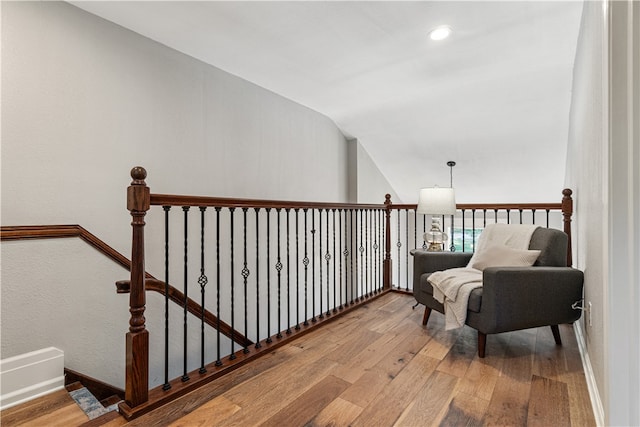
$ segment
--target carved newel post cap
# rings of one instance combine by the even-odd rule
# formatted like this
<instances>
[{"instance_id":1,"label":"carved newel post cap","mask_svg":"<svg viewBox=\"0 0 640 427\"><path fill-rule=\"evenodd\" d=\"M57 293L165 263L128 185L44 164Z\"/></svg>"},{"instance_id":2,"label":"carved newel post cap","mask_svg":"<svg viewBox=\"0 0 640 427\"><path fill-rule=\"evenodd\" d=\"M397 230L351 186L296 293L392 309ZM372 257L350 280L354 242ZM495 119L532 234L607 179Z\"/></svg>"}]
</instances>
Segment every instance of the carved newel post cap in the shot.
<instances>
[{"instance_id":1,"label":"carved newel post cap","mask_svg":"<svg viewBox=\"0 0 640 427\"><path fill-rule=\"evenodd\" d=\"M391 204L391 196L390 194L386 194L385 196L385 200L384 204Z\"/></svg>"},{"instance_id":2,"label":"carved newel post cap","mask_svg":"<svg viewBox=\"0 0 640 427\"><path fill-rule=\"evenodd\" d=\"M147 172L144 168L140 166L137 166L132 168L130 174L133 179L134 180L132 184L134 183L139 184L144 184L144 180L147 176Z\"/></svg>"},{"instance_id":3,"label":"carved newel post cap","mask_svg":"<svg viewBox=\"0 0 640 427\"><path fill-rule=\"evenodd\" d=\"M568 188L565 188L562 192L563 195L567 197L570 197L572 194L572 190Z\"/></svg>"}]
</instances>

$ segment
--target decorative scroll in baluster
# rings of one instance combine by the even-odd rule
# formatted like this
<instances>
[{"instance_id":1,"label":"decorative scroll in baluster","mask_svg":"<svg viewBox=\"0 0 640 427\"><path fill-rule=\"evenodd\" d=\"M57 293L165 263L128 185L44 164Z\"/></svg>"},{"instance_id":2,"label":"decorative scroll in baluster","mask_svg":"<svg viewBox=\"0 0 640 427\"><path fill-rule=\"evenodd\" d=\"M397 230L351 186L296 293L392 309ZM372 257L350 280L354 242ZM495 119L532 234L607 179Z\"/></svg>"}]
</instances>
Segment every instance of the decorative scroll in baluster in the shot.
<instances>
[{"instance_id":1,"label":"decorative scroll in baluster","mask_svg":"<svg viewBox=\"0 0 640 427\"><path fill-rule=\"evenodd\" d=\"M409 273L408 275L409 269L409 209L405 209L405 240L406 244L405 251L405 270L408 274L405 274L405 290L408 291L409 289ZM442 223L444 226L444 219Z\"/></svg>"},{"instance_id":2,"label":"decorative scroll in baluster","mask_svg":"<svg viewBox=\"0 0 640 427\"><path fill-rule=\"evenodd\" d=\"M379 271L378 269L380 257L379 259L380 237L379 223L380 217L380 211L376 209L374 217L374 223L375 223L373 232L375 237L374 248L374 271L375 293L377 294L379 290L380 285L379 278Z\"/></svg>"},{"instance_id":3,"label":"decorative scroll in baluster","mask_svg":"<svg viewBox=\"0 0 640 427\"><path fill-rule=\"evenodd\" d=\"M323 237L322 232L323 229L322 224L322 209L319 209L319 253L320 260L319 261L319 301L320 305L319 310L319 318L322 319L324 318L323 305L323 294L322 290L323 278L323 266L322 259L323 255L322 250L322 241Z\"/></svg>"},{"instance_id":4,"label":"decorative scroll in baluster","mask_svg":"<svg viewBox=\"0 0 640 427\"><path fill-rule=\"evenodd\" d=\"M354 249L353 242L353 238L355 231L354 224L354 220L353 209L350 209L350 215L349 213L350 219L350 238L349 242L350 247L349 254L350 261L351 291L351 299L350 304L352 305L354 304L354 300L355 288L358 286L355 283L355 274L353 256Z\"/></svg>"},{"instance_id":5,"label":"decorative scroll in baluster","mask_svg":"<svg viewBox=\"0 0 640 427\"><path fill-rule=\"evenodd\" d=\"M202 374L207 372L205 365L205 289L208 279L205 273L205 241L204 237L205 223L205 215L206 207L200 207L201 219L201 264L200 275L198 279L198 283L201 289L201 315L200 313L201 321L201 365L199 371Z\"/></svg>"},{"instance_id":6,"label":"decorative scroll in baluster","mask_svg":"<svg viewBox=\"0 0 640 427\"><path fill-rule=\"evenodd\" d=\"M336 256L339 256L339 276L340 280L339 284L340 302L339 308L341 311L344 307L344 301L343 296L347 297L346 296L346 289L347 285L345 280L343 283L343 257L346 261L346 256L344 252L341 255L340 253L343 247L343 217L346 211L342 210L338 210L339 228L339 234L338 252L336 252ZM346 251L346 246L344 250ZM346 240L346 234L345 237Z\"/></svg>"},{"instance_id":7,"label":"decorative scroll in baluster","mask_svg":"<svg viewBox=\"0 0 640 427\"><path fill-rule=\"evenodd\" d=\"M243 268L241 273L243 278L244 302L244 333L245 337L248 337L248 303L247 292L248 278L250 274L250 270L248 269L247 254L247 214L248 208L244 207L243 209ZM243 353L245 354L249 353L248 344L246 339L244 343ZM204 307L204 301L203 304Z\"/></svg>"},{"instance_id":8,"label":"decorative scroll in baluster","mask_svg":"<svg viewBox=\"0 0 640 427\"><path fill-rule=\"evenodd\" d=\"M355 237L355 251L354 255L355 261L355 293L356 291L355 299L356 303L360 301L361 294L360 290L362 286L362 280L361 267L359 271L359 265L362 265L358 260L359 248L359 238L360 234L358 230L358 226L359 220L358 218L359 210L355 210L355 227L353 233ZM357 274L360 270L360 275Z\"/></svg>"},{"instance_id":9,"label":"decorative scroll in baluster","mask_svg":"<svg viewBox=\"0 0 640 427\"><path fill-rule=\"evenodd\" d=\"M360 238L360 245L358 249L360 256L360 287L359 296L360 300L364 300L366 291L366 278L364 269L365 263L364 257L365 249L365 245L364 240L365 234L363 231L363 225L365 221L364 216L364 211L359 209L360 217L360 230L359 234Z\"/></svg>"},{"instance_id":10,"label":"decorative scroll in baluster","mask_svg":"<svg viewBox=\"0 0 640 427\"><path fill-rule=\"evenodd\" d=\"M327 307L326 316L331 316L330 305L330 265L331 255L329 249L329 208L326 211L326 251L325 255L326 265L326 276L327 274L326 287Z\"/></svg>"},{"instance_id":11,"label":"decorative scroll in baluster","mask_svg":"<svg viewBox=\"0 0 640 427\"><path fill-rule=\"evenodd\" d=\"M397 251L398 271L397 288L401 288L401 262L400 264L401 256L401 249L402 245L401 238L401 215L399 209L397 212L397 241L396 243Z\"/></svg>"},{"instance_id":12,"label":"decorative scroll in baluster","mask_svg":"<svg viewBox=\"0 0 640 427\"><path fill-rule=\"evenodd\" d=\"M132 182L127 191L127 207L132 217L132 244L130 290L130 310L129 331L126 335L126 346L125 401L131 408L148 401L149 334L146 329L144 313L146 301L144 252L144 218L150 207L150 191L145 182L147 174L143 167L134 167L131 171Z\"/></svg>"},{"instance_id":13,"label":"decorative scroll in baluster","mask_svg":"<svg viewBox=\"0 0 640 427\"><path fill-rule=\"evenodd\" d=\"M571 243L572 239L571 230L571 218L573 213L573 209L572 190L567 188L562 191L563 197L561 205L561 209L563 216L563 225L564 231L568 236L567 266L572 266L572 247Z\"/></svg>"},{"instance_id":14,"label":"decorative scroll in baluster","mask_svg":"<svg viewBox=\"0 0 640 427\"><path fill-rule=\"evenodd\" d=\"M278 331L277 334L277 338L282 338L281 329L282 331L281 324L281 273L283 266L281 260L281 249L280 216L281 208L276 208L277 216L277 261L275 266L277 273L277 327Z\"/></svg>"},{"instance_id":15,"label":"decorative scroll in baluster","mask_svg":"<svg viewBox=\"0 0 640 427\"><path fill-rule=\"evenodd\" d=\"M184 218L184 296L183 323L183 375L181 379L184 382L190 380L187 371L187 362L188 350L187 346L188 340L188 270L188 218L189 206L183 206Z\"/></svg>"},{"instance_id":16,"label":"decorative scroll in baluster","mask_svg":"<svg viewBox=\"0 0 640 427\"><path fill-rule=\"evenodd\" d=\"M386 207L385 214L385 257L383 267L383 275L384 289L390 289L391 287L392 268L391 251L391 209L392 203L390 194L386 194L384 203Z\"/></svg>"},{"instance_id":17,"label":"decorative scroll in baluster","mask_svg":"<svg viewBox=\"0 0 640 427\"><path fill-rule=\"evenodd\" d=\"M366 219L365 228L365 242L366 240L365 249L365 260L366 294L369 298L372 294L372 271L370 262L371 228L371 209L367 209L364 214Z\"/></svg>"},{"instance_id":18,"label":"decorative scroll in baluster","mask_svg":"<svg viewBox=\"0 0 640 427\"><path fill-rule=\"evenodd\" d=\"M164 351L165 355L164 359L164 379L163 390L169 390L171 387L168 376L169 368L169 212L171 208L170 206L162 206L165 214L165 291L165 308L164 312L165 322L165 329L164 338L165 336Z\"/></svg>"}]
</instances>

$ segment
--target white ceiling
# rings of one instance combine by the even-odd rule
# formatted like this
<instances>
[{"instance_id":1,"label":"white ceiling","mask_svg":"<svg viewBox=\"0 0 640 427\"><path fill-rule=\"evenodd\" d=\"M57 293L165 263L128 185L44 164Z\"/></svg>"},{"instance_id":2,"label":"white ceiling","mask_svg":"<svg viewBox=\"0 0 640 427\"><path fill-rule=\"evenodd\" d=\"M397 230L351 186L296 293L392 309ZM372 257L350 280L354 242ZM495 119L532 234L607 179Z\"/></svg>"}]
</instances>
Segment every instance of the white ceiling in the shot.
<instances>
[{"instance_id":1,"label":"white ceiling","mask_svg":"<svg viewBox=\"0 0 640 427\"><path fill-rule=\"evenodd\" d=\"M448 159L458 162L453 172L458 202L521 201L559 201L564 183L573 65L583 3L578 1L471 2L419 1L222 2L212 1L183 2L150 1L72 2L74 5L254 83L330 117L346 135L358 139L405 203L416 202L419 187L449 184ZM451 38L438 42L428 39L428 30L445 23L454 29Z\"/></svg>"}]
</instances>

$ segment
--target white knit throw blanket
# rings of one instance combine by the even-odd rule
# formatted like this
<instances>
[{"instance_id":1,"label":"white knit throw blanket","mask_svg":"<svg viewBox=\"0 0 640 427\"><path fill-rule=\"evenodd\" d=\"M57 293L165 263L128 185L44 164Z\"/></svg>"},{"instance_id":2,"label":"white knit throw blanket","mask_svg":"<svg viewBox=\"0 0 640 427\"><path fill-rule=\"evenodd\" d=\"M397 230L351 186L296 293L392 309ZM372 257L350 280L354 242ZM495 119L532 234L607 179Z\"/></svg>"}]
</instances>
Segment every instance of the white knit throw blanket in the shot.
<instances>
[{"instance_id":1,"label":"white knit throw blanket","mask_svg":"<svg viewBox=\"0 0 640 427\"><path fill-rule=\"evenodd\" d=\"M482 271L471 268L475 256L485 248L496 245L504 245L513 249L528 249L531 237L537 226L533 225L522 225L490 224L482 232L477 243L475 252L467 267L450 269L432 273L427 280L433 285L433 295L435 299L444 305L445 313L445 329L449 330L461 327L465 324L469 297L473 290L482 286Z\"/></svg>"}]
</instances>

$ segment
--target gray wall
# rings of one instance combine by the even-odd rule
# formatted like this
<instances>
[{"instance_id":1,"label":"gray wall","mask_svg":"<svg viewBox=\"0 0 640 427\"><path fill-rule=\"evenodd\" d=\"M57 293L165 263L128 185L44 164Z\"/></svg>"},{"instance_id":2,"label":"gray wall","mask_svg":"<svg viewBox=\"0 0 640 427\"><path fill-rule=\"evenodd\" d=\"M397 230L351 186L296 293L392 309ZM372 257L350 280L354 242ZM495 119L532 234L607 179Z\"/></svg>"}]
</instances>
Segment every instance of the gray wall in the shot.
<instances>
[{"instance_id":1,"label":"gray wall","mask_svg":"<svg viewBox=\"0 0 640 427\"><path fill-rule=\"evenodd\" d=\"M142 165L149 171L147 182L153 192L248 198L350 202L348 169L359 161L349 157L347 140L330 119L296 103L62 2L2 2L2 225L51 224L80 224L127 256L130 250L130 216L126 210L125 193L132 165ZM66 366L115 385L124 385L124 337L128 321L127 296L115 295L114 281L128 277L126 272L79 240L2 243L2 358L53 345L65 351ZM156 320L150 312L161 303L151 296L148 300L148 325ZM160 382L158 366L151 375L152 385ZM153 274L159 262L149 262L147 267ZM386 187L377 199L382 203ZM105 364L114 360L117 366Z\"/></svg>"}]
</instances>

